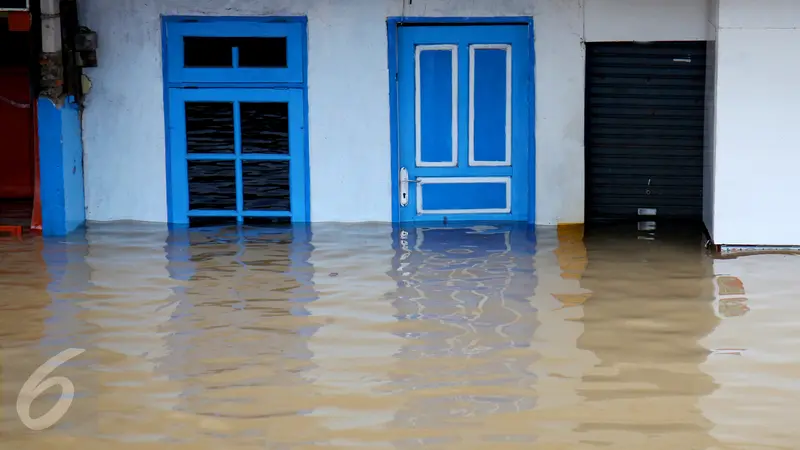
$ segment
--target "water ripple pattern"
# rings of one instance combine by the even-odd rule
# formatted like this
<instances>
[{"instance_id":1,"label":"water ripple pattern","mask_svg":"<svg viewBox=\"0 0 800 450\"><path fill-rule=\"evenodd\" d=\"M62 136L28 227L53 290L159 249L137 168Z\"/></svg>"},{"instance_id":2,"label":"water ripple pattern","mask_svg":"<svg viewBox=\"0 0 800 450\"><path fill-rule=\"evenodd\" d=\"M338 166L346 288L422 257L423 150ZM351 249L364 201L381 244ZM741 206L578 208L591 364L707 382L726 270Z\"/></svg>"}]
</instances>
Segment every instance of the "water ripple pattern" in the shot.
<instances>
[{"instance_id":1,"label":"water ripple pattern","mask_svg":"<svg viewBox=\"0 0 800 450\"><path fill-rule=\"evenodd\" d=\"M392 226L387 224L332 224L187 228L121 221L91 225L65 238L26 237L22 241L0 238L0 448L90 450L375 448L379 449L701 449L798 448L800 429L794 425L800 406L796 273L800 272L800 258L786 254L715 258L701 248L701 234L689 230L640 232L634 228L532 227L513 225ZM76 388L69 411L51 427L40 431L27 430L17 415L16 399L28 377L48 359L70 348L86 350L51 373L69 379ZM62 394L55 386L32 400L31 417L45 414Z\"/></svg>"}]
</instances>

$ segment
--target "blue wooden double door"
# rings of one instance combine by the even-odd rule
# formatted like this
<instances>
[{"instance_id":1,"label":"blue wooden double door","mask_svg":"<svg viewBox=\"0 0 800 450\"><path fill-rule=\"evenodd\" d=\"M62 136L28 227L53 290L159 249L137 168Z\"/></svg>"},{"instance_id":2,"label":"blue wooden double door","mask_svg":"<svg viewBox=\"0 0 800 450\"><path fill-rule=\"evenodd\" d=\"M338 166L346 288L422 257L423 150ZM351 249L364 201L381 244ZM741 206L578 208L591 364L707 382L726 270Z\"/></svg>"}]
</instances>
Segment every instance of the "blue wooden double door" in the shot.
<instances>
[{"instance_id":1,"label":"blue wooden double door","mask_svg":"<svg viewBox=\"0 0 800 450\"><path fill-rule=\"evenodd\" d=\"M528 25L404 25L398 27L397 53L398 145L397 202L400 222L485 221L530 221L534 210L533 199L532 89L533 67Z\"/></svg>"}]
</instances>

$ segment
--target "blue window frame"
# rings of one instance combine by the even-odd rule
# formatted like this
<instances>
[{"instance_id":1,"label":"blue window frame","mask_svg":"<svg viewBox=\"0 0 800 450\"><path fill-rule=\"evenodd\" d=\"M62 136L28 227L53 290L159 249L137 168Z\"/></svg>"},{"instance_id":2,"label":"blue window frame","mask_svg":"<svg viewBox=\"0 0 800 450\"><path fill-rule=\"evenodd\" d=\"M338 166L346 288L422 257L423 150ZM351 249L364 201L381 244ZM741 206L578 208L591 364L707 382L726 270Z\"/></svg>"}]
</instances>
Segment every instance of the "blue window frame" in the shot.
<instances>
[{"instance_id":1,"label":"blue window frame","mask_svg":"<svg viewBox=\"0 0 800 450\"><path fill-rule=\"evenodd\" d=\"M168 82L173 83L195 82L200 83L293 83L302 84L305 80L304 71L305 22L277 22L278 18L255 19L195 18L175 18L167 22L168 36L167 58L168 64ZM254 67L243 65L245 48L249 46L243 40L260 41L267 45L271 45L275 42L281 42L285 52L284 60L277 64L258 64ZM199 39L202 50L207 54L217 50L227 50L230 56L228 63L204 64L191 64L187 59L187 44ZM229 42L229 46L214 45L218 42Z\"/></svg>"},{"instance_id":2,"label":"blue window frame","mask_svg":"<svg viewBox=\"0 0 800 450\"><path fill-rule=\"evenodd\" d=\"M288 217L296 221L305 221L306 188L303 159L304 147L303 135L304 121L302 91L287 89L170 89L171 180L172 212L174 218L209 217L237 217L240 222L249 217ZM288 131L258 129L262 137L247 133L249 110L288 108ZM205 120L224 121L228 118L231 125L221 125L212 138L186 129L193 122L192 111L199 108L230 111ZM209 197L208 192L198 192L216 187L220 200L195 200L192 196ZM191 178L209 180L194 191L191 187ZM287 190L289 202L280 200ZM233 195L224 196L226 188Z\"/></svg>"},{"instance_id":3,"label":"blue window frame","mask_svg":"<svg viewBox=\"0 0 800 450\"><path fill-rule=\"evenodd\" d=\"M166 17L163 29L164 50L165 110L167 130L167 166L169 223L188 224L195 218L229 218L241 223L250 218L268 218L305 222L309 221L309 204L306 66L305 18L208 18Z\"/></svg>"}]
</instances>

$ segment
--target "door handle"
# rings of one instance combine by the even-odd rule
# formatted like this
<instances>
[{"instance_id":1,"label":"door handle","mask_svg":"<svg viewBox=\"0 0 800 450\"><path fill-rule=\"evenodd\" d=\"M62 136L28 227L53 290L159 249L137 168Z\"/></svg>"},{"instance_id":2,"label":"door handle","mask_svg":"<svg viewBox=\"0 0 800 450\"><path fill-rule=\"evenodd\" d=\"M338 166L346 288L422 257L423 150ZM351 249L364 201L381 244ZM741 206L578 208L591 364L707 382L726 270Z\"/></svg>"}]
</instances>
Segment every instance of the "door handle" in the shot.
<instances>
[{"instance_id":1,"label":"door handle","mask_svg":"<svg viewBox=\"0 0 800 450\"><path fill-rule=\"evenodd\" d=\"M421 184L423 180L417 180L409 178L408 170L404 167L400 169L399 184L399 197L400 205L403 207L407 206L409 202L409 183L417 183Z\"/></svg>"}]
</instances>

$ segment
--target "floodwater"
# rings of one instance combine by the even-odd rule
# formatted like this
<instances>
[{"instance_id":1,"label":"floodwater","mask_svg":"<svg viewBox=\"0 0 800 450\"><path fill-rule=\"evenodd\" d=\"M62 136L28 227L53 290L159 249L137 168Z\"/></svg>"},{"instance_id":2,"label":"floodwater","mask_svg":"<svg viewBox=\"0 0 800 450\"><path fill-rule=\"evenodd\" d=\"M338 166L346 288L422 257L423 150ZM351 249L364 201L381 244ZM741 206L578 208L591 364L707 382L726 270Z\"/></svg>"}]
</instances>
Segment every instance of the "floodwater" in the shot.
<instances>
[{"instance_id":1,"label":"floodwater","mask_svg":"<svg viewBox=\"0 0 800 450\"><path fill-rule=\"evenodd\" d=\"M272 228L170 230L160 224L95 224L68 238L26 237L22 242L0 237L0 449L286 449L337 448L400 449L791 449L800 444L800 301L795 297L800 258L784 254L715 259L704 252L700 233L669 234L620 230L586 234L579 228L466 227L401 229L379 224ZM26 381L42 365L68 389L63 399L58 385L36 396L36 380ZM45 362L58 354L70 359L57 367Z\"/></svg>"}]
</instances>

